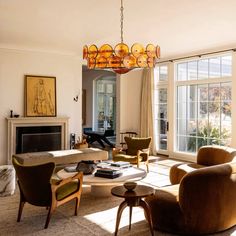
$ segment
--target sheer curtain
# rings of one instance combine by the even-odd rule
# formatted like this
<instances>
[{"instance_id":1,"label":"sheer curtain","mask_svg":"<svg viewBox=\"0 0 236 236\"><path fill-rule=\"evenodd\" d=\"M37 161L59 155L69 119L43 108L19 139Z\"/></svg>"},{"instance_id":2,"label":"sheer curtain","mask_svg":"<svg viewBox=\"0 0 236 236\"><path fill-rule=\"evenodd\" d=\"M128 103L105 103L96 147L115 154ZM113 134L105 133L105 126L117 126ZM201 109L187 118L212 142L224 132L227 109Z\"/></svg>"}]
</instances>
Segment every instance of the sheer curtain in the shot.
<instances>
[{"instance_id":1,"label":"sheer curtain","mask_svg":"<svg viewBox=\"0 0 236 236\"><path fill-rule=\"evenodd\" d=\"M142 79L141 98L140 120L140 137L152 137L151 152L153 154L156 152L154 136L154 120L153 105L153 101L154 81L154 70L153 68L143 69Z\"/></svg>"}]
</instances>

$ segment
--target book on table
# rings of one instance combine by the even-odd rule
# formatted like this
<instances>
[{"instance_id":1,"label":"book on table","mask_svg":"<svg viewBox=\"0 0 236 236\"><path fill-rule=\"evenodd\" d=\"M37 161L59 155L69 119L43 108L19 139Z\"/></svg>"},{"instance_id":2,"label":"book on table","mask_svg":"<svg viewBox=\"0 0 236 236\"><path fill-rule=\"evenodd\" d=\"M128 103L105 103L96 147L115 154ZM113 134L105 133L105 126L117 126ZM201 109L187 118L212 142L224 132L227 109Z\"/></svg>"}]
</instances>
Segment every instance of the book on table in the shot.
<instances>
[{"instance_id":1,"label":"book on table","mask_svg":"<svg viewBox=\"0 0 236 236\"><path fill-rule=\"evenodd\" d=\"M118 169L108 168L99 168L98 170L97 168L97 173L114 174L120 173L122 172Z\"/></svg>"},{"instance_id":2,"label":"book on table","mask_svg":"<svg viewBox=\"0 0 236 236\"><path fill-rule=\"evenodd\" d=\"M123 168L127 168L132 166L129 162L121 161L117 161L119 162L115 162L111 163L111 166Z\"/></svg>"},{"instance_id":3,"label":"book on table","mask_svg":"<svg viewBox=\"0 0 236 236\"><path fill-rule=\"evenodd\" d=\"M99 172L101 173L97 172L95 173L95 177L99 177L112 179L120 177L122 175L121 171L120 173L113 174L105 173Z\"/></svg>"},{"instance_id":4,"label":"book on table","mask_svg":"<svg viewBox=\"0 0 236 236\"><path fill-rule=\"evenodd\" d=\"M100 168L98 169L97 170L95 174L96 177L113 178L116 178L122 175L122 172L120 170L109 168Z\"/></svg>"}]
</instances>

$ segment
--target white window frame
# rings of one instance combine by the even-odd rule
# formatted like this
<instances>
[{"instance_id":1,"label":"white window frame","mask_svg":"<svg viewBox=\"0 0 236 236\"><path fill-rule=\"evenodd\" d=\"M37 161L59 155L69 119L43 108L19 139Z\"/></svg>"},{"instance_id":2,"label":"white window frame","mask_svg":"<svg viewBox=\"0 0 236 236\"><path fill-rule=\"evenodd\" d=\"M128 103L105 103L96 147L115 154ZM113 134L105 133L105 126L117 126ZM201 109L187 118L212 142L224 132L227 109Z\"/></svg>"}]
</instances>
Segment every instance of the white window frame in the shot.
<instances>
[{"instance_id":1,"label":"white window frame","mask_svg":"<svg viewBox=\"0 0 236 236\"><path fill-rule=\"evenodd\" d=\"M176 116L177 112L176 108L177 90L177 85L183 84L187 83L182 81L176 82L177 74L176 64L182 62L186 62L186 59L183 60L179 60L175 62L162 63L158 63L158 66L164 65L168 65L168 94L167 98L168 102L168 108L167 113L169 123L168 138L168 144L167 148L169 157L175 159L196 162L196 154L180 152L176 150L177 141L176 143L177 133L177 121ZM232 102L231 115L232 125L231 130L232 128L232 133L236 130L236 101L236 85L236 52L232 52L232 74L231 78L232 90ZM212 83L217 82L218 84L219 80L216 78L212 78L205 82L202 80L192 81L193 83L198 84L202 84L212 82ZM231 139L231 147L236 148L236 135L232 134ZM201 59L208 58L214 56L221 56L223 53L217 53L207 57L202 56ZM228 76L227 79L221 77L221 82L228 82ZM200 57L192 57L191 60L198 59ZM162 80L160 83L161 84Z\"/></svg>"},{"instance_id":2,"label":"white window frame","mask_svg":"<svg viewBox=\"0 0 236 236\"><path fill-rule=\"evenodd\" d=\"M174 107L172 116L171 118L173 126L170 135L171 138L172 136L172 142L173 140L172 147L170 153L170 157L189 161L196 161L196 154L178 151L177 148L177 109L176 105L177 101L177 90L178 86L182 86L203 84L220 83L231 82L232 84L232 98L231 119L232 121L231 130L234 130L236 127L235 121L236 105L233 101L236 101L236 82L234 78L236 74L236 56L235 52L232 52L232 75L229 77L210 78L206 79L199 80L177 81L177 72L178 74L177 66L180 62L181 63L192 61L199 60L199 58L192 58L188 60L185 59L181 60L176 61L178 62L173 63L171 67L172 71L172 75L171 78L172 82L174 85L170 91L170 93L174 94L172 101L172 106ZM201 59L206 59L220 56L229 55L230 53L219 53L209 56L202 56ZM234 138L234 135L231 135L231 145L229 146L233 146L236 147L236 138Z\"/></svg>"},{"instance_id":3,"label":"white window frame","mask_svg":"<svg viewBox=\"0 0 236 236\"><path fill-rule=\"evenodd\" d=\"M170 116L169 115L170 107L169 103L170 95L169 91L170 81L171 78L169 74L169 67L170 63L159 63L156 67L167 66L167 80L165 81L160 81L153 83L157 86L154 89L155 92L156 88L158 89L162 89L163 88L167 89L167 119L168 123L167 140L167 149L165 150L161 149L157 149L157 146L156 148L156 152L160 154L167 155L169 155L169 147L170 135L169 137L170 124L169 120ZM157 142L156 137L158 136L159 132L159 130L154 130L155 140L155 142ZM155 81L155 77L154 75L154 79ZM155 118L154 121L155 123ZM155 110L154 111L155 113Z\"/></svg>"}]
</instances>

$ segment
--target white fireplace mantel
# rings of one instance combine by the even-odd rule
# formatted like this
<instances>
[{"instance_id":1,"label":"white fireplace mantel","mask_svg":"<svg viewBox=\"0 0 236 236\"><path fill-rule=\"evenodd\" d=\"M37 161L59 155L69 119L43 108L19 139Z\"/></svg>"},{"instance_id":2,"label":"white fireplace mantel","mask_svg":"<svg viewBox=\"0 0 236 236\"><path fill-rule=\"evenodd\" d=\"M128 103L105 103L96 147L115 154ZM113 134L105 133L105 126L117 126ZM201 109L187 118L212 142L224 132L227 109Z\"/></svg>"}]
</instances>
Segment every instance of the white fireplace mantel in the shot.
<instances>
[{"instance_id":1,"label":"white fireplace mantel","mask_svg":"<svg viewBox=\"0 0 236 236\"><path fill-rule=\"evenodd\" d=\"M8 162L10 165L11 161L12 155L15 154L16 146L16 128L19 127L23 127L42 126L61 126L61 134L62 132L61 139L61 145L62 143L61 149L68 149L68 144L67 140L68 134L68 124L69 118L67 117L21 117L17 118L5 118L7 119L8 131L7 153L8 157Z\"/></svg>"}]
</instances>

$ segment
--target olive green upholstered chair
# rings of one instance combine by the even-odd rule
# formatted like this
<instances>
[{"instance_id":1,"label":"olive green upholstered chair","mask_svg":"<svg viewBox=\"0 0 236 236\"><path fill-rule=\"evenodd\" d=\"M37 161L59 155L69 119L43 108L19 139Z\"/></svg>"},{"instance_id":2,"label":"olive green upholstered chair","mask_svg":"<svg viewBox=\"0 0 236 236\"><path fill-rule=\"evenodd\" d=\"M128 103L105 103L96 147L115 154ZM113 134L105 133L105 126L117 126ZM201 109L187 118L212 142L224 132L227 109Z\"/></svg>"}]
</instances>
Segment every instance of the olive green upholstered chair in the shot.
<instances>
[{"instance_id":1,"label":"olive green upholstered chair","mask_svg":"<svg viewBox=\"0 0 236 236\"><path fill-rule=\"evenodd\" d=\"M147 172L149 172L149 168L148 164L149 160L148 161L149 155L149 150L151 141L151 137L146 138L128 137L124 137L124 139L127 145L127 149L125 150L123 150L119 148L114 148L112 153L113 159L113 161L117 162L118 161L124 161L129 162L132 164L137 164L137 167L139 167L141 161L145 163L147 168Z\"/></svg>"},{"instance_id":2,"label":"olive green upholstered chair","mask_svg":"<svg viewBox=\"0 0 236 236\"><path fill-rule=\"evenodd\" d=\"M59 206L73 199L77 200L76 201L75 208L75 215L77 215L77 210L79 206L82 189L83 174L80 172L73 176L62 180L55 180L51 179L53 172L54 172L55 164L51 162L39 165L31 166L24 166L18 163L18 161L13 157L13 163L16 173L18 179L18 183L20 191L20 201L18 213L17 222L20 221L23 208L26 202L36 206L43 206L48 208L48 212L46 221L45 228L47 228L52 214L55 209Z\"/></svg>"}]
</instances>

